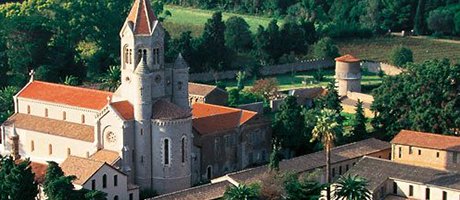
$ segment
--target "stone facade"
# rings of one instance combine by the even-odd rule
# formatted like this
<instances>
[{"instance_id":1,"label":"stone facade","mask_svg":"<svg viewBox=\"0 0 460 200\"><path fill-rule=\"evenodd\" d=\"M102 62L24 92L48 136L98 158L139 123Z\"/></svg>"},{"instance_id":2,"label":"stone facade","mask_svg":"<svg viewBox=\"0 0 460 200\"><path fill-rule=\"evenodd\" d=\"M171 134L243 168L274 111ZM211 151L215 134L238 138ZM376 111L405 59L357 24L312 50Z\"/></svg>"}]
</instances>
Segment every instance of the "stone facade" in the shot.
<instances>
[{"instance_id":1,"label":"stone facade","mask_svg":"<svg viewBox=\"0 0 460 200\"><path fill-rule=\"evenodd\" d=\"M360 60L355 58L350 55L346 55L335 59L336 60L335 77L338 88L338 92L339 96L346 96L348 91L355 92L361 92L361 71Z\"/></svg>"}]
</instances>

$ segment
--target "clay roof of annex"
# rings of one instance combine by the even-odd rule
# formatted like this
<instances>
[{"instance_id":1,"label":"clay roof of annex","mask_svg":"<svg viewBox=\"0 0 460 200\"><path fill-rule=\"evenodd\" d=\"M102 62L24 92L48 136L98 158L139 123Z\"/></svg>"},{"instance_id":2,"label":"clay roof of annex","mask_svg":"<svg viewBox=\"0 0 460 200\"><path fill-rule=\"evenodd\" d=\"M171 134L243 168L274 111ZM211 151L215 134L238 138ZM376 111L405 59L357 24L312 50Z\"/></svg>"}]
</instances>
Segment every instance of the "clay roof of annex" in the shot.
<instances>
[{"instance_id":1,"label":"clay roof of annex","mask_svg":"<svg viewBox=\"0 0 460 200\"><path fill-rule=\"evenodd\" d=\"M152 115L152 119L167 120L181 119L186 118L191 116L191 115L190 111L184 109L176 105L165 100L158 100L153 104Z\"/></svg>"},{"instance_id":2,"label":"clay roof of annex","mask_svg":"<svg viewBox=\"0 0 460 200\"><path fill-rule=\"evenodd\" d=\"M112 97L112 93L104 91L91 89L52 83L45 82L39 81L33 81L27 85L18 95L19 98L24 98L41 101L52 103L78 107L95 110L100 110L106 106L108 102L107 98Z\"/></svg>"},{"instance_id":3,"label":"clay roof of annex","mask_svg":"<svg viewBox=\"0 0 460 200\"><path fill-rule=\"evenodd\" d=\"M222 182L215 183L211 183L183 190L155 197L148 200L176 200L180 199L193 200L201 200L218 199L222 197L227 187L233 186L230 182L226 181L222 181Z\"/></svg>"},{"instance_id":4,"label":"clay roof of annex","mask_svg":"<svg viewBox=\"0 0 460 200\"><path fill-rule=\"evenodd\" d=\"M154 24L157 19L152 9L149 1L147 0L136 0L127 18L127 21L132 22L134 26L133 26L135 35L136 34L150 34L153 32Z\"/></svg>"},{"instance_id":5,"label":"clay roof of annex","mask_svg":"<svg viewBox=\"0 0 460 200\"><path fill-rule=\"evenodd\" d=\"M360 62L361 60L349 54L348 54L335 58L336 61L343 62L352 63L356 62Z\"/></svg>"},{"instance_id":6,"label":"clay roof of annex","mask_svg":"<svg viewBox=\"0 0 460 200\"><path fill-rule=\"evenodd\" d=\"M9 118L3 125L8 126L13 126L13 123L16 128L38 132L45 134L47 134L75 139L88 142L94 142L94 127L86 125L65 121L52 119L43 117L39 117L31 115L19 113L16 113Z\"/></svg>"},{"instance_id":7,"label":"clay roof of annex","mask_svg":"<svg viewBox=\"0 0 460 200\"><path fill-rule=\"evenodd\" d=\"M90 159L73 156L69 156L64 162L60 164L60 166L65 174L65 175L69 176L70 175L74 175L78 178L73 182L79 185L83 185L84 184L106 163Z\"/></svg>"},{"instance_id":8,"label":"clay roof of annex","mask_svg":"<svg viewBox=\"0 0 460 200\"><path fill-rule=\"evenodd\" d=\"M460 174L458 173L422 167L398 163L382 159L370 157L364 157L353 167L345 174L357 175L366 179L368 182L367 188L371 191L376 191L381 185L384 182L388 179L395 179L418 183L430 186L435 186L460 190Z\"/></svg>"},{"instance_id":9,"label":"clay roof of annex","mask_svg":"<svg viewBox=\"0 0 460 200\"><path fill-rule=\"evenodd\" d=\"M111 105L121 117L125 120L133 120L134 118L134 109L132 104L128 101L121 101L119 102L111 103Z\"/></svg>"},{"instance_id":10,"label":"clay roof of annex","mask_svg":"<svg viewBox=\"0 0 460 200\"><path fill-rule=\"evenodd\" d=\"M115 164L120 158L119 154L117 152L103 149L98 151L89 157L89 159L90 159L101 162L105 162L111 165Z\"/></svg>"},{"instance_id":11,"label":"clay roof of annex","mask_svg":"<svg viewBox=\"0 0 460 200\"><path fill-rule=\"evenodd\" d=\"M236 128L244 124L257 115L257 112L228 107L209 104L203 103L195 103L192 108L193 120L193 128L201 134L206 134L229 130Z\"/></svg>"},{"instance_id":12,"label":"clay roof of annex","mask_svg":"<svg viewBox=\"0 0 460 200\"><path fill-rule=\"evenodd\" d=\"M371 138L364 140L340 146L333 148L331 152L331 163L336 163L358 158L371 154L391 149L391 144L377 139ZM286 172L301 173L322 167L324 167L325 160L326 160L324 151L321 151L286 160L282 160L280 163L280 170ZM227 175L232 179L240 183L253 183L260 180L268 170L267 165L259 167L245 170Z\"/></svg>"},{"instance_id":13,"label":"clay roof of annex","mask_svg":"<svg viewBox=\"0 0 460 200\"><path fill-rule=\"evenodd\" d=\"M195 83L189 82L189 93L190 95L194 95L206 97L208 95L212 92L216 90L222 92L222 93L226 93L227 92L221 89L216 86L197 83Z\"/></svg>"},{"instance_id":14,"label":"clay roof of annex","mask_svg":"<svg viewBox=\"0 0 460 200\"><path fill-rule=\"evenodd\" d=\"M429 133L414 131L406 130L402 130L395 136L391 142L393 144L398 144L426 148L442 150L451 151L460 151L460 137Z\"/></svg>"}]
</instances>

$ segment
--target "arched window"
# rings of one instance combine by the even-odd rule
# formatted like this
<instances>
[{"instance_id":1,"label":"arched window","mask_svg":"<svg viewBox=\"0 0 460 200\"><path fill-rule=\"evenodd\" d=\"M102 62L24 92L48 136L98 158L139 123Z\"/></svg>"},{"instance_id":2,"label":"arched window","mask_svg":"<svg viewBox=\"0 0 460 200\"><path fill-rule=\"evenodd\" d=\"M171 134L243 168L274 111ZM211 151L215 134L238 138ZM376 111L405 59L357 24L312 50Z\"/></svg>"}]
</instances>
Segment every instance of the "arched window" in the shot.
<instances>
[{"instance_id":1,"label":"arched window","mask_svg":"<svg viewBox=\"0 0 460 200\"><path fill-rule=\"evenodd\" d=\"M147 61L147 51L145 48L143 51L143 60L146 61Z\"/></svg>"},{"instance_id":2,"label":"arched window","mask_svg":"<svg viewBox=\"0 0 460 200\"><path fill-rule=\"evenodd\" d=\"M29 104L27 107L27 114L30 114L31 113L31 109Z\"/></svg>"},{"instance_id":3,"label":"arched window","mask_svg":"<svg viewBox=\"0 0 460 200\"><path fill-rule=\"evenodd\" d=\"M106 188L107 186L107 176L105 173L102 178L102 182L103 188Z\"/></svg>"},{"instance_id":4,"label":"arched window","mask_svg":"<svg viewBox=\"0 0 460 200\"><path fill-rule=\"evenodd\" d=\"M133 53L132 55L132 49L129 49L128 52L129 56L128 54L128 60L129 64L132 64L132 57Z\"/></svg>"},{"instance_id":5,"label":"arched window","mask_svg":"<svg viewBox=\"0 0 460 200\"><path fill-rule=\"evenodd\" d=\"M141 62L140 61L143 56L142 49L139 49L138 51L137 58L138 58L137 62Z\"/></svg>"},{"instance_id":6,"label":"arched window","mask_svg":"<svg viewBox=\"0 0 460 200\"><path fill-rule=\"evenodd\" d=\"M169 165L170 163L170 143L169 139L164 139L164 143L163 150L164 153L163 158L164 156L163 161L164 165Z\"/></svg>"},{"instance_id":7,"label":"arched window","mask_svg":"<svg viewBox=\"0 0 460 200\"><path fill-rule=\"evenodd\" d=\"M153 64L156 64L154 65L160 64L160 57L159 48L154 48L153 51Z\"/></svg>"},{"instance_id":8,"label":"arched window","mask_svg":"<svg viewBox=\"0 0 460 200\"><path fill-rule=\"evenodd\" d=\"M52 144L49 144L48 149L49 147L48 152L49 150L49 155L52 155L53 151L53 147Z\"/></svg>"},{"instance_id":9,"label":"arched window","mask_svg":"<svg viewBox=\"0 0 460 200\"><path fill-rule=\"evenodd\" d=\"M92 190L95 190L96 188L96 180L93 179L92 182Z\"/></svg>"},{"instance_id":10,"label":"arched window","mask_svg":"<svg viewBox=\"0 0 460 200\"><path fill-rule=\"evenodd\" d=\"M32 139L31 144L31 151L33 152L35 150L34 141Z\"/></svg>"},{"instance_id":11,"label":"arched window","mask_svg":"<svg viewBox=\"0 0 460 200\"><path fill-rule=\"evenodd\" d=\"M81 116L81 123L84 124L85 122L85 115L83 113Z\"/></svg>"},{"instance_id":12,"label":"arched window","mask_svg":"<svg viewBox=\"0 0 460 200\"><path fill-rule=\"evenodd\" d=\"M212 178L212 166L208 166L206 172L208 173L206 175L208 180Z\"/></svg>"},{"instance_id":13,"label":"arched window","mask_svg":"<svg viewBox=\"0 0 460 200\"><path fill-rule=\"evenodd\" d=\"M48 110L49 109L45 108L45 114L44 112L45 117L48 117Z\"/></svg>"},{"instance_id":14,"label":"arched window","mask_svg":"<svg viewBox=\"0 0 460 200\"><path fill-rule=\"evenodd\" d=\"M182 136L181 145L181 150L182 156L181 154L182 162L183 163L185 163L186 153L186 140L185 135L183 138Z\"/></svg>"},{"instance_id":15,"label":"arched window","mask_svg":"<svg viewBox=\"0 0 460 200\"><path fill-rule=\"evenodd\" d=\"M66 113L67 112L63 111L63 117L62 115L64 121L65 119L66 121Z\"/></svg>"},{"instance_id":16,"label":"arched window","mask_svg":"<svg viewBox=\"0 0 460 200\"><path fill-rule=\"evenodd\" d=\"M129 45L125 45L123 48L123 59L125 64L128 64L129 62L129 49L126 47ZM125 67L125 65L123 65L123 70Z\"/></svg>"},{"instance_id":17,"label":"arched window","mask_svg":"<svg viewBox=\"0 0 460 200\"><path fill-rule=\"evenodd\" d=\"M69 148L67 148L67 155L70 156L71 154L71 149Z\"/></svg>"},{"instance_id":18,"label":"arched window","mask_svg":"<svg viewBox=\"0 0 460 200\"><path fill-rule=\"evenodd\" d=\"M114 200L119 200L118 196L116 196L118 195L114 196Z\"/></svg>"}]
</instances>

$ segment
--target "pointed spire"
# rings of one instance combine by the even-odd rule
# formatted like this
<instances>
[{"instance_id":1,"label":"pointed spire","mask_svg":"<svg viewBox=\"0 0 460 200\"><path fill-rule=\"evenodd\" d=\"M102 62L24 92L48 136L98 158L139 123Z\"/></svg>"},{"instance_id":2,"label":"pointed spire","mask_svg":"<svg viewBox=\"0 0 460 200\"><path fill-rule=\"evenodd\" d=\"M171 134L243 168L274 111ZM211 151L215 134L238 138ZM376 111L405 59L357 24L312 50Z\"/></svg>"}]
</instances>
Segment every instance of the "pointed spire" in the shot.
<instances>
[{"instance_id":1,"label":"pointed spire","mask_svg":"<svg viewBox=\"0 0 460 200\"><path fill-rule=\"evenodd\" d=\"M181 53L179 53L178 57L176 59L174 64L174 68L187 68L188 66L186 62Z\"/></svg>"},{"instance_id":2,"label":"pointed spire","mask_svg":"<svg viewBox=\"0 0 460 200\"><path fill-rule=\"evenodd\" d=\"M145 74L149 71L147 71L147 66L146 68L145 62L143 57L141 57L141 61L140 59L139 63L136 68L135 71L136 74Z\"/></svg>"},{"instance_id":3,"label":"pointed spire","mask_svg":"<svg viewBox=\"0 0 460 200\"><path fill-rule=\"evenodd\" d=\"M136 34L149 34L153 33L153 29L156 21L157 21L157 19L151 6L149 0L136 0L128 16L127 21L133 23L133 27L135 35Z\"/></svg>"}]
</instances>

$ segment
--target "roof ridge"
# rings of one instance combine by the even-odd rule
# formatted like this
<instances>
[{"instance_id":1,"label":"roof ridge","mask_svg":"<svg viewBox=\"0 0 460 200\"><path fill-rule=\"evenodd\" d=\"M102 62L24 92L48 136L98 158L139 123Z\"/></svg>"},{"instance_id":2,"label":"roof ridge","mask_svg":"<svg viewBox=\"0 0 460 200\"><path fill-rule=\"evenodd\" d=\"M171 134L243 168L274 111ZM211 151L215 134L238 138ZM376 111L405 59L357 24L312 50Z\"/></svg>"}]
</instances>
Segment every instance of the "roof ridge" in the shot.
<instances>
[{"instance_id":1,"label":"roof ridge","mask_svg":"<svg viewBox=\"0 0 460 200\"><path fill-rule=\"evenodd\" d=\"M63 87L77 89L81 90L97 92L109 94L113 94L113 93L108 91L100 90L89 88L75 86L71 86L69 85L56 83L41 81L32 81L34 82L50 85L58 86Z\"/></svg>"},{"instance_id":2,"label":"roof ridge","mask_svg":"<svg viewBox=\"0 0 460 200\"><path fill-rule=\"evenodd\" d=\"M189 84L192 84L204 86L215 88L219 88L217 86L213 85L205 84L203 83L189 82Z\"/></svg>"}]
</instances>

